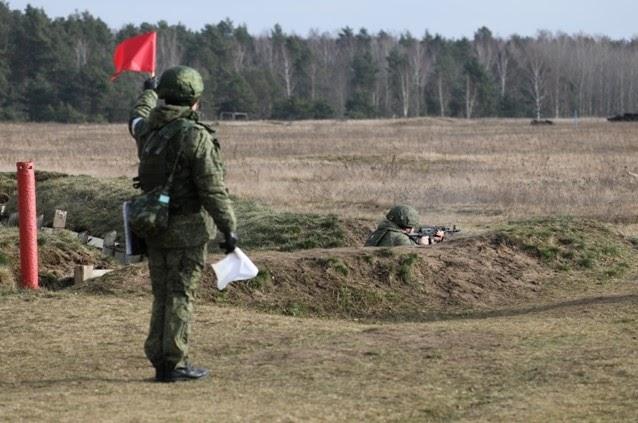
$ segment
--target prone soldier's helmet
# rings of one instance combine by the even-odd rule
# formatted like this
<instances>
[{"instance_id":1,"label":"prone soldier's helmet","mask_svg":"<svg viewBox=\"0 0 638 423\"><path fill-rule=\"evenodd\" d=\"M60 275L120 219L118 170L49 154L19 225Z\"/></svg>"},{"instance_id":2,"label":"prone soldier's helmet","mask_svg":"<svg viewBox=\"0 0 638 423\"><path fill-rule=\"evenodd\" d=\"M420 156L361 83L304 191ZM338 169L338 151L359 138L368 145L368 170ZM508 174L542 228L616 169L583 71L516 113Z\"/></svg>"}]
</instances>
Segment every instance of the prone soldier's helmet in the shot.
<instances>
[{"instance_id":1,"label":"prone soldier's helmet","mask_svg":"<svg viewBox=\"0 0 638 423\"><path fill-rule=\"evenodd\" d=\"M164 99L167 104L182 105L190 106L196 102L202 94L204 89L203 81L199 72L192 68L185 66L176 66L166 70L161 75L157 89L157 94L160 99Z\"/></svg>"},{"instance_id":2,"label":"prone soldier's helmet","mask_svg":"<svg viewBox=\"0 0 638 423\"><path fill-rule=\"evenodd\" d=\"M405 205L397 205L390 209L390 210L386 216L387 219L402 228L414 227L418 227L420 218L418 213L413 207Z\"/></svg>"}]
</instances>

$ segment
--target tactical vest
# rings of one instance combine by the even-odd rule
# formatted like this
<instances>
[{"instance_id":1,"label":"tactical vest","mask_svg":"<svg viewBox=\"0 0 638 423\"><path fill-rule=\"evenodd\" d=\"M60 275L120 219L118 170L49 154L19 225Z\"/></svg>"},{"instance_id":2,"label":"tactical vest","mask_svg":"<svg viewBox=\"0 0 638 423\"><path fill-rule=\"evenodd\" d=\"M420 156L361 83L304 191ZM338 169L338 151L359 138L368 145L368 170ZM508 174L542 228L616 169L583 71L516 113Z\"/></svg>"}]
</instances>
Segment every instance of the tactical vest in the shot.
<instances>
[{"instance_id":1,"label":"tactical vest","mask_svg":"<svg viewBox=\"0 0 638 423\"><path fill-rule=\"evenodd\" d=\"M184 136L190 128L194 126L196 122L186 119L179 118L151 133L141 152L139 168L138 169L138 182L143 192L148 192L156 187L165 185L171 172L179 159L179 153ZM177 142L168 142L176 137L180 137ZM175 157L169 164L168 160L170 156ZM174 149L173 154L167 155L168 151Z\"/></svg>"}]
</instances>

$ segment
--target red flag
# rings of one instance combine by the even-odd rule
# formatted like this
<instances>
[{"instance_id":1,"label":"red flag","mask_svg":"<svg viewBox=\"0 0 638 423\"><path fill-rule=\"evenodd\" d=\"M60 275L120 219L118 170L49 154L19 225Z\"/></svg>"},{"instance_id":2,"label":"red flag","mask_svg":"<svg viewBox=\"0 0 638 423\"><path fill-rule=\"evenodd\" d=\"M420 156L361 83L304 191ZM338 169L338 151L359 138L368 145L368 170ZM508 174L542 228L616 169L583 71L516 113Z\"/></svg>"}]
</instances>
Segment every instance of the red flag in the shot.
<instances>
[{"instance_id":1,"label":"red flag","mask_svg":"<svg viewBox=\"0 0 638 423\"><path fill-rule=\"evenodd\" d=\"M113 58L115 68L115 72L110 79L113 80L119 76L122 72L127 71L146 72L154 75L155 71L156 53L156 32L151 32L126 39L116 46Z\"/></svg>"}]
</instances>

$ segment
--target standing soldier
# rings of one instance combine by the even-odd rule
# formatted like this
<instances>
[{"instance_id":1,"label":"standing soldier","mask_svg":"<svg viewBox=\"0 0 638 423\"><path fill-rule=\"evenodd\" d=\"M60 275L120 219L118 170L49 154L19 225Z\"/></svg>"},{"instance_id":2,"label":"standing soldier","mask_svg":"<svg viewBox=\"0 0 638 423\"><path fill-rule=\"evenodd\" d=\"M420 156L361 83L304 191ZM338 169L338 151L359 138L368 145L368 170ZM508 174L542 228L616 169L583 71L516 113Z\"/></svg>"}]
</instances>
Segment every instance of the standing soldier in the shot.
<instances>
[{"instance_id":1,"label":"standing soldier","mask_svg":"<svg viewBox=\"0 0 638 423\"><path fill-rule=\"evenodd\" d=\"M166 184L171 174L168 228L160 234L146 238L153 297L153 302L149 333L145 345L145 354L156 369L156 381L163 382L199 379L208 376L208 369L192 367L188 358L188 345L195 292L204 267L208 241L215 237L216 227L224 234L224 242L220 244L226 253L232 253L237 242L235 217L228 192L224 184L224 170L218 141L214 137L214 130L199 121L197 110L204 87L201 75L194 69L184 66L177 66L164 71L158 82L154 77L144 82L144 90L133 109L129 123L130 134L136 139L139 160L139 183L144 193ZM163 105L157 105L157 98L165 100Z\"/></svg>"}]
</instances>

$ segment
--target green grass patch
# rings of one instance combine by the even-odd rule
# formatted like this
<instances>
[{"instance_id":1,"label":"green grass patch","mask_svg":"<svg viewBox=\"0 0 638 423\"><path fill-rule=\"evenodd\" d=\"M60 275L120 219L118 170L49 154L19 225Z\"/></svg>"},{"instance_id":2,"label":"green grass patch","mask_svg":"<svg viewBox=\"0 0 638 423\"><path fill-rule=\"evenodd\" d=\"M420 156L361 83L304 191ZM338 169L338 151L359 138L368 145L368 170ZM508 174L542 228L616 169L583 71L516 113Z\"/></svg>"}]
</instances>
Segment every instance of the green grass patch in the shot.
<instances>
[{"instance_id":1,"label":"green grass patch","mask_svg":"<svg viewBox=\"0 0 638 423\"><path fill-rule=\"evenodd\" d=\"M395 252L392 248L380 248L376 250L376 255L379 257L386 258L393 257Z\"/></svg>"},{"instance_id":2,"label":"green grass patch","mask_svg":"<svg viewBox=\"0 0 638 423\"><path fill-rule=\"evenodd\" d=\"M138 192L132 187L132 181L127 178L107 178L101 179L88 176L73 176L61 174L44 172L36 172L36 182L37 190L36 197L38 214L44 214L44 226L51 226L56 208L67 211L66 227L77 232L88 231L92 236L102 237L105 233L115 230L121 233L122 229L122 203ZM15 191L15 174L0 174L0 191L3 186L2 181L9 181L13 183ZM10 194L11 198L7 208L13 212L17 209L15 195Z\"/></svg>"},{"instance_id":3,"label":"green grass patch","mask_svg":"<svg viewBox=\"0 0 638 423\"><path fill-rule=\"evenodd\" d=\"M282 314L294 317L303 317L307 315L308 311L305 305L300 303L294 302L289 302L284 306L282 310Z\"/></svg>"},{"instance_id":4,"label":"green grass patch","mask_svg":"<svg viewBox=\"0 0 638 423\"><path fill-rule=\"evenodd\" d=\"M94 236L101 237L106 233L116 229L120 241L123 228L121 206L124 201L139 193L132 185L131 178L96 178L88 176L75 176L53 173L37 172L37 209L39 214L45 214L44 226L51 226L56 208L67 211L67 228L77 232L87 231ZM345 246L346 235L343 227L336 215L327 215L296 213L275 211L255 202L234 198L233 202L238 222L238 232L241 247L252 249L262 249L288 251L316 248L331 248ZM7 209L16 211L15 196L15 173L0 173L0 192L6 192L12 197ZM212 248L216 248L216 244L211 243Z\"/></svg>"},{"instance_id":5,"label":"green grass patch","mask_svg":"<svg viewBox=\"0 0 638 423\"><path fill-rule=\"evenodd\" d=\"M16 184L15 174L7 173L0 173L0 193L3 193L12 196L15 194Z\"/></svg>"},{"instance_id":6,"label":"green grass patch","mask_svg":"<svg viewBox=\"0 0 638 423\"><path fill-rule=\"evenodd\" d=\"M371 310L383 301L383 296L375 291L367 288L361 288L352 286L342 285L336 290L335 304L340 314L347 316L360 316L368 314Z\"/></svg>"},{"instance_id":7,"label":"green grass patch","mask_svg":"<svg viewBox=\"0 0 638 423\"><path fill-rule=\"evenodd\" d=\"M263 249L283 251L288 251L317 248L330 248L341 247L345 245L345 233L337 217L333 215L306 214L285 212L277 212L251 201L234 200L235 207L238 223L238 234L242 246L253 249Z\"/></svg>"},{"instance_id":8,"label":"green grass patch","mask_svg":"<svg viewBox=\"0 0 638 423\"><path fill-rule=\"evenodd\" d=\"M326 260L326 267L332 270L338 274L346 277L350 274L350 270L343 260L335 257L331 257Z\"/></svg>"},{"instance_id":9,"label":"green grass patch","mask_svg":"<svg viewBox=\"0 0 638 423\"><path fill-rule=\"evenodd\" d=\"M256 277L246 282L247 286L250 290L263 290L268 288L272 286L272 276L270 272L266 269L260 269L260 270Z\"/></svg>"},{"instance_id":10,"label":"green grass patch","mask_svg":"<svg viewBox=\"0 0 638 423\"><path fill-rule=\"evenodd\" d=\"M634 244L605 224L592 220L569 217L558 217L554 218L543 218L511 222L497 230L495 234L497 241L509 243L538 258L548 266L555 270L562 271L586 271L591 272L599 279L615 278L624 276L631 267L630 264L634 258L635 252Z\"/></svg>"},{"instance_id":11,"label":"green grass patch","mask_svg":"<svg viewBox=\"0 0 638 423\"><path fill-rule=\"evenodd\" d=\"M412 283L413 279L413 268L414 264L418 261L418 255L414 253L406 254L401 256L398 269L398 276L400 280L407 284Z\"/></svg>"}]
</instances>

